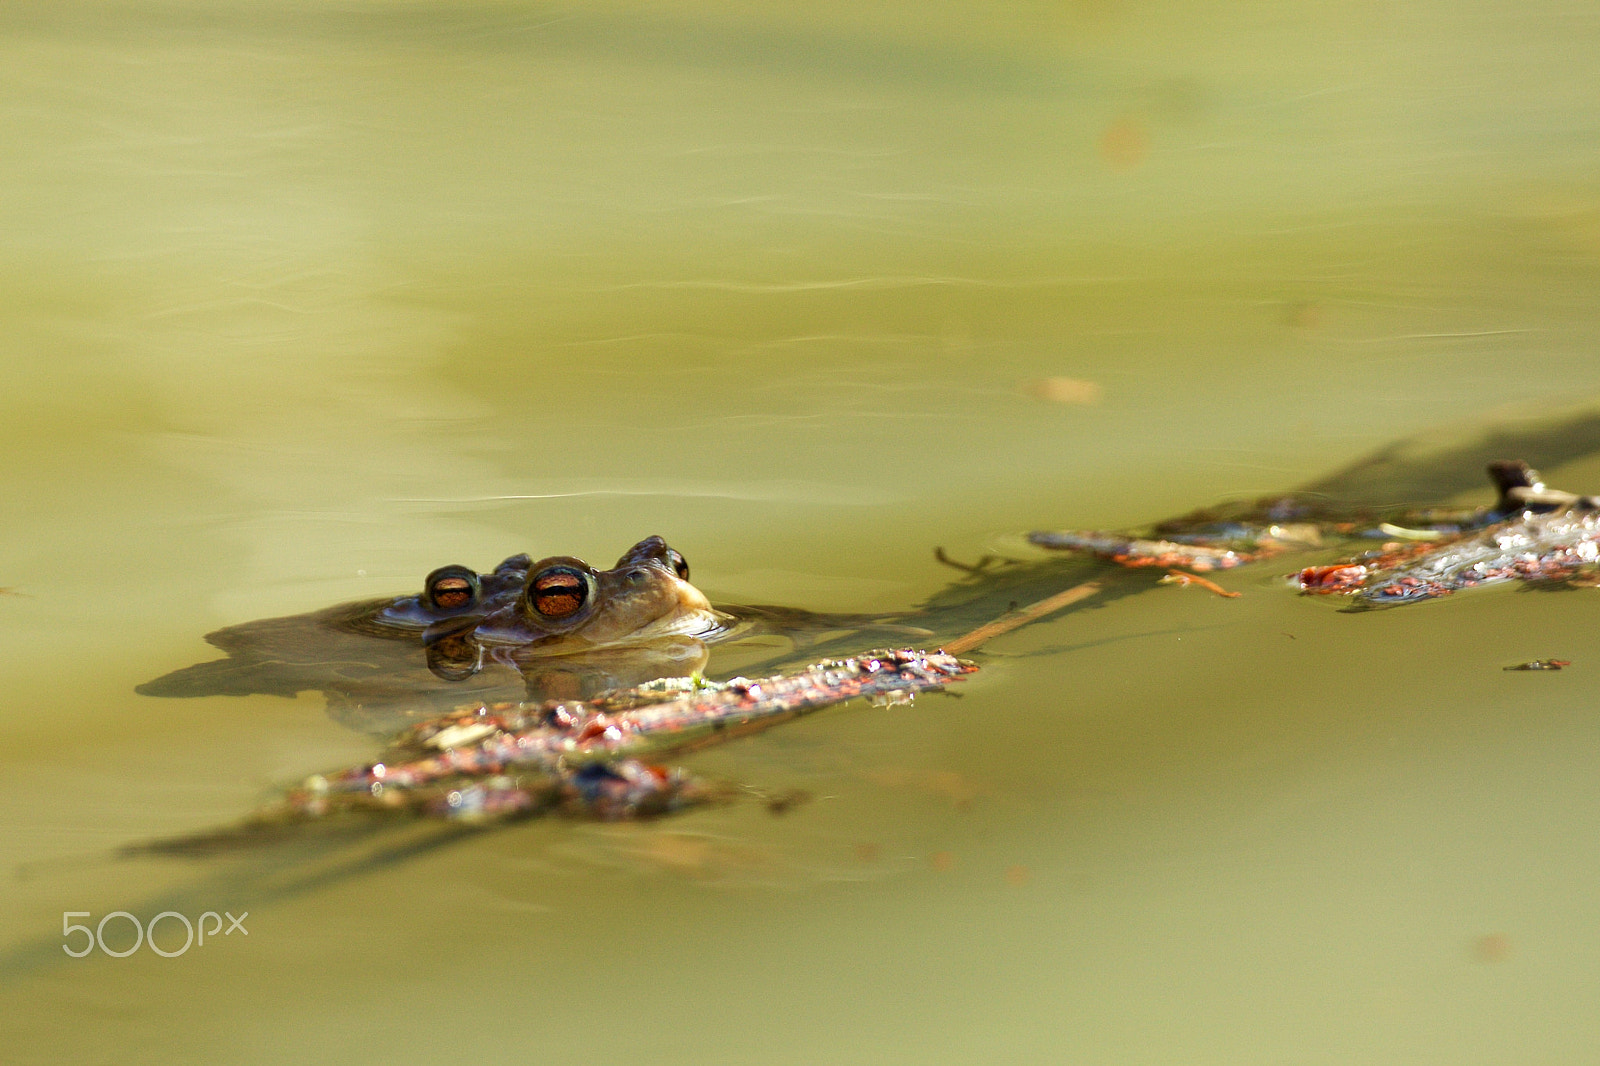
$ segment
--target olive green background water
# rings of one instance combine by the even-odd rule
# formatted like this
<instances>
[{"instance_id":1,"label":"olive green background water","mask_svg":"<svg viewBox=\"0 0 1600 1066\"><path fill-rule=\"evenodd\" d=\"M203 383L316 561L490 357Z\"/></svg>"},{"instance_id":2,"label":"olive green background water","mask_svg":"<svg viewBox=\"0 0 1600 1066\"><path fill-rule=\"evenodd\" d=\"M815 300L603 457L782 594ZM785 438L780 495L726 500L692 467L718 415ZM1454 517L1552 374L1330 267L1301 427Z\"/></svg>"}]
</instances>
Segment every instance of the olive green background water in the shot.
<instances>
[{"instance_id":1,"label":"olive green background water","mask_svg":"<svg viewBox=\"0 0 1600 1066\"><path fill-rule=\"evenodd\" d=\"M516 550L609 561L644 534L666 535L713 598L846 610L904 609L948 583L932 548L971 558L1029 528L1131 526L1228 495L1287 489L1418 432L1447 445L1600 401L1600 17L1589 3L736 3L61 2L0 8L0 358L4 365L0 746L0 1019L7 1062L549 1061L566 1062L1534 1063L1582 1061L1600 1040L1596 593L1493 590L1404 611L1351 616L1289 594L1269 564L1225 576L1239 600L1164 587L1002 638L960 698L836 711L687 761L696 771L815 797L781 818L753 802L634 827L535 822L281 891L284 875L329 861L313 845L195 862L114 859L118 846L235 820L287 779L371 755L370 742L329 721L317 696L167 701L135 696L133 685L209 655L199 636L221 625L407 589L446 561L484 568ZM61 955L61 913L248 911L247 930L174 958ZM1545 472L1563 488L1600 489L1599 456ZM1503 664L1546 655L1575 661L1561 674L1503 673Z\"/></svg>"}]
</instances>

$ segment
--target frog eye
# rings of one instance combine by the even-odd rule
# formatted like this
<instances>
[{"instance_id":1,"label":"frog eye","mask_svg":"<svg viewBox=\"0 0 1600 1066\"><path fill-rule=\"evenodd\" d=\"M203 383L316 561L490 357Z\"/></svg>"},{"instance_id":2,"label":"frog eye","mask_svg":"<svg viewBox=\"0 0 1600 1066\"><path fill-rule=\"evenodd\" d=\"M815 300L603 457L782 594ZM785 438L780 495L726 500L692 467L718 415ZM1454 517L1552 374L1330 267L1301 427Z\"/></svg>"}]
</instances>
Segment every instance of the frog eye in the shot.
<instances>
[{"instance_id":1,"label":"frog eye","mask_svg":"<svg viewBox=\"0 0 1600 1066\"><path fill-rule=\"evenodd\" d=\"M675 550L668 548L667 557L674 571L679 579L685 581L689 581L689 567L684 556Z\"/></svg>"},{"instance_id":2,"label":"frog eye","mask_svg":"<svg viewBox=\"0 0 1600 1066\"><path fill-rule=\"evenodd\" d=\"M475 606L481 594L481 585L479 577L474 571L460 565L450 565L431 572L425 580L424 599L429 606L439 611L455 611Z\"/></svg>"},{"instance_id":3,"label":"frog eye","mask_svg":"<svg viewBox=\"0 0 1600 1066\"><path fill-rule=\"evenodd\" d=\"M545 568L530 580L526 593L529 609L543 618L558 620L570 617L583 608L590 598L590 577L572 566L557 565Z\"/></svg>"}]
</instances>

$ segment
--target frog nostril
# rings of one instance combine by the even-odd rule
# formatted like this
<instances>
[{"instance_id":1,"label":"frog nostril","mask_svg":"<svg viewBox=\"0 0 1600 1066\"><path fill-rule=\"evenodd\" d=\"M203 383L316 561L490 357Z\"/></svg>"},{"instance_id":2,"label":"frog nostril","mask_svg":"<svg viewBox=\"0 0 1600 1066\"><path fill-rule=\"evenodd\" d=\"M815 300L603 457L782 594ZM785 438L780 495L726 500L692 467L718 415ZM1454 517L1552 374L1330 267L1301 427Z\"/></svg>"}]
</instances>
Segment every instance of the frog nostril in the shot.
<instances>
[{"instance_id":1,"label":"frog nostril","mask_svg":"<svg viewBox=\"0 0 1600 1066\"><path fill-rule=\"evenodd\" d=\"M624 580L629 586L638 587L644 585L648 579L648 575L646 571L642 569L634 569L627 572L624 576Z\"/></svg>"}]
</instances>

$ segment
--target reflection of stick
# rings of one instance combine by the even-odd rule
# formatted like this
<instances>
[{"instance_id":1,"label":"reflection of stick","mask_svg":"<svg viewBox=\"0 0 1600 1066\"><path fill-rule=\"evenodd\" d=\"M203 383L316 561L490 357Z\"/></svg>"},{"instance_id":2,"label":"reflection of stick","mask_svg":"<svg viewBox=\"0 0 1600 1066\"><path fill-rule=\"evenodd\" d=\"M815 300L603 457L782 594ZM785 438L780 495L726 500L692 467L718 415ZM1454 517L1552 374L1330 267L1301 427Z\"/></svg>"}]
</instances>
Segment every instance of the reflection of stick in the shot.
<instances>
[{"instance_id":1,"label":"reflection of stick","mask_svg":"<svg viewBox=\"0 0 1600 1066\"><path fill-rule=\"evenodd\" d=\"M1008 632L1102 591L1102 584L1097 580L1091 580L1079 584L984 625L942 646L943 650L952 655L960 655L975 648L990 639Z\"/></svg>"}]
</instances>

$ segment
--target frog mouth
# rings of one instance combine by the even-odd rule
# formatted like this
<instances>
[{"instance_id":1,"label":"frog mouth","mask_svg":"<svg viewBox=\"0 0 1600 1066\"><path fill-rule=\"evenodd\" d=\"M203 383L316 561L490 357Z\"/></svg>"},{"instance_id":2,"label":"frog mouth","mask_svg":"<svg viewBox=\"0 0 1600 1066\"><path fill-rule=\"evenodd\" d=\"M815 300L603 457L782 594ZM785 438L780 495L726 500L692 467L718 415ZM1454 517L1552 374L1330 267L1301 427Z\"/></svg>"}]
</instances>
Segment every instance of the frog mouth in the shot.
<instances>
[{"instance_id":1,"label":"frog mouth","mask_svg":"<svg viewBox=\"0 0 1600 1066\"><path fill-rule=\"evenodd\" d=\"M709 643L724 639L739 627L738 620L707 605L687 607L669 613L639 628L618 644L645 643L668 637L687 637Z\"/></svg>"},{"instance_id":2,"label":"frog mouth","mask_svg":"<svg viewBox=\"0 0 1600 1066\"><path fill-rule=\"evenodd\" d=\"M476 643L517 654L513 649L522 649L521 654L576 656L592 654L610 649L623 650L670 640L690 640L706 643L722 641L743 628L739 620L702 603L679 604L673 609L625 634L600 641L588 640L583 633L540 635L531 640L514 631L509 632L485 626L482 619L466 619L455 622L456 632L462 632ZM437 633L425 634L424 643L450 634L447 627L440 626Z\"/></svg>"}]
</instances>

